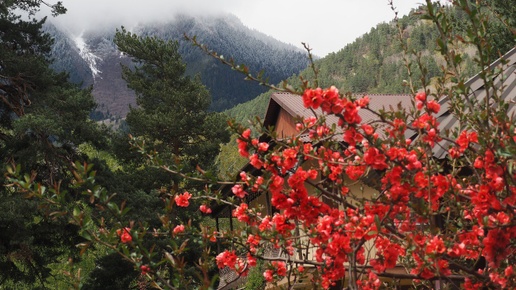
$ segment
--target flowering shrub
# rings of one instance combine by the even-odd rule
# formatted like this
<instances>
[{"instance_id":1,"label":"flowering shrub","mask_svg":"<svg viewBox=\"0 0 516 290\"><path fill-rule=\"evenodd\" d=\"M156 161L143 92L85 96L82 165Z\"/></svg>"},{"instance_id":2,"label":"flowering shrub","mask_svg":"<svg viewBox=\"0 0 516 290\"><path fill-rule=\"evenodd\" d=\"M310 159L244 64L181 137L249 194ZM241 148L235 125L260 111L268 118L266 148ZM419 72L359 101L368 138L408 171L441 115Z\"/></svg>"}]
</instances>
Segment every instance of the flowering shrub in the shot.
<instances>
[{"instance_id":1,"label":"flowering shrub","mask_svg":"<svg viewBox=\"0 0 516 290\"><path fill-rule=\"evenodd\" d=\"M507 288L514 287L515 275L513 270L516 236L515 211L516 185L515 156L500 152L515 152L515 128L505 129L507 123L515 124L509 115L506 122L491 122L496 135L489 132L475 132L476 124L468 124L465 129L457 128L458 137L453 140L441 129L436 114L441 110L437 100L428 100L425 92L416 93L414 111L403 119L380 116L386 137L380 137L377 123L360 124L359 110L368 110L368 97L356 99L341 94L333 87L329 89L306 89L302 97L305 107L313 109L321 108L325 114L333 114L339 118L338 126L326 126L324 115L315 120L301 120L297 127L300 134L287 138L274 140L277 146L268 151L261 150L256 139L250 139L247 130L239 140L242 156L247 156L253 166L263 172L259 179L244 172L240 174L243 185L234 185L232 192L237 198L245 198L244 188L271 192L271 206L278 211L272 216L262 216L245 202L236 205L232 215L248 226L246 246L252 257L264 254L256 249L256 240L289 253L287 258L277 257L263 275L268 282L285 277L288 267L295 277L294 269L300 265L310 265L320 272L321 284L325 289L342 279L352 280L355 286L376 290L381 284L374 276L397 277L387 270L403 265L409 272L399 276L424 281L445 281L449 284L474 289L479 285ZM349 186L372 172L382 176L379 191L373 196L360 198L350 192ZM446 159L438 160L433 153L444 139L451 140ZM311 143L304 143L301 136L314 130L318 133L310 135ZM235 269L241 264L227 260L223 265ZM294 254L300 252L315 252L314 257ZM322 197L338 201L338 205L326 203ZM408 129L416 132L411 139L406 139ZM478 266L479 259L486 259L486 266ZM437 224L438 219L444 219L443 223ZM314 146L321 139L326 141Z\"/></svg>"}]
</instances>

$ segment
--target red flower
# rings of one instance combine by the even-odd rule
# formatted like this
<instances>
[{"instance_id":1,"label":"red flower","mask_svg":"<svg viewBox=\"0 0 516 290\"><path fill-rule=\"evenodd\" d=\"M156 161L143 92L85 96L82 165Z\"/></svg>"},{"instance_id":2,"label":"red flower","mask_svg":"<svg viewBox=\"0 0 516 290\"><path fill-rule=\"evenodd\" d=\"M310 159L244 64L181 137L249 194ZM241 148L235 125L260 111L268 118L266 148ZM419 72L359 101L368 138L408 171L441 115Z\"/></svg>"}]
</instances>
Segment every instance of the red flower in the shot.
<instances>
[{"instance_id":1,"label":"red flower","mask_svg":"<svg viewBox=\"0 0 516 290\"><path fill-rule=\"evenodd\" d=\"M439 112L440 108L440 104L439 104L434 100L427 102L427 107L429 111L434 113L437 114Z\"/></svg>"},{"instance_id":2,"label":"red flower","mask_svg":"<svg viewBox=\"0 0 516 290\"><path fill-rule=\"evenodd\" d=\"M209 236L210 243L211 242L216 242L217 240L217 233L218 235L217 231L214 231L212 235Z\"/></svg>"},{"instance_id":3,"label":"red flower","mask_svg":"<svg viewBox=\"0 0 516 290\"><path fill-rule=\"evenodd\" d=\"M243 157L247 157L249 156L247 140L248 142L251 134L251 130L249 129L247 129L243 131L241 137L240 136L237 140L239 154Z\"/></svg>"},{"instance_id":4,"label":"red flower","mask_svg":"<svg viewBox=\"0 0 516 290\"><path fill-rule=\"evenodd\" d=\"M426 249L426 253L429 254L441 254L445 252L446 250L446 248L442 239L442 238L439 237L435 235L433 239L427 241L428 243Z\"/></svg>"},{"instance_id":5,"label":"red flower","mask_svg":"<svg viewBox=\"0 0 516 290\"><path fill-rule=\"evenodd\" d=\"M202 213L206 214L210 214L212 212L211 208L210 208L207 206L203 204L203 206L202 204L199 208Z\"/></svg>"},{"instance_id":6,"label":"red flower","mask_svg":"<svg viewBox=\"0 0 516 290\"><path fill-rule=\"evenodd\" d=\"M244 198L247 194L247 192L243 190L242 185L236 185L232 187L232 191L234 195L240 198Z\"/></svg>"},{"instance_id":7,"label":"red flower","mask_svg":"<svg viewBox=\"0 0 516 290\"><path fill-rule=\"evenodd\" d=\"M426 93L424 92L421 92L417 93L415 97L416 101L422 102L426 102Z\"/></svg>"},{"instance_id":8,"label":"red flower","mask_svg":"<svg viewBox=\"0 0 516 290\"><path fill-rule=\"evenodd\" d=\"M365 134L368 135L372 135L374 132L374 130L372 126L368 124L362 124L361 127L364 131Z\"/></svg>"},{"instance_id":9,"label":"red flower","mask_svg":"<svg viewBox=\"0 0 516 290\"><path fill-rule=\"evenodd\" d=\"M261 161L258 155L259 154L254 154L249 158L250 162L249 163L254 167L257 169L261 169L262 168L264 164L262 160Z\"/></svg>"},{"instance_id":10,"label":"red flower","mask_svg":"<svg viewBox=\"0 0 516 290\"><path fill-rule=\"evenodd\" d=\"M269 230L273 227L272 226L271 220L269 216L266 216L262 221L259 226L258 229L263 232L264 231Z\"/></svg>"},{"instance_id":11,"label":"red flower","mask_svg":"<svg viewBox=\"0 0 516 290\"><path fill-rule=\"evenodd\" d=\"M247 264L251 267L255 267L257 263L257 262L256 258L249 253L248 252L246 257L247 259Z\"/></svg>"},{"instance_id":12,"label":"red flower","mask_svg":"<svg viewBox=\"0 0 516 290\"><path fill-rule=\"evenodd\" d=\"M141 275L145 275L150 272L150 267L146 265L142 265L140 266L141 274Z\"/></svg>"},{"instance_id":13,"label":"red flower","mask_svg":"<svg viewBox=\"0 0 516 290\"><path fill-rule=\"evenodd\" d=\"M508 247L510 243L510 232L505 230L497 229L490 229L486 237L483 241L484 247L483 254L491 267L498 267L503 260L509 255L511 251L511 247Z\"/></svg>"},{"instance_id":14,"label":"red flower","mask_svg":"<svg viewBox=\"0 0 516 290\"><path fill-rule=\"evenodd\" d=\"M178 225L173 229L173 233L176 234L178 234L184 232L185 228L185 226L183 225Z\"/></svg>"},{"instance_id":15,"label":"red flower","mask_svg":"<svg viewBox=\"0 0 516 290\"><path fill-rule=\"evenodd\" d=\"M273 273L274 273L273 271L269 269L270 270L266 270L263 274L264 277L267 282L272 282L273 280Z\"/></svg>"},{"instance_id":16,"label":"red flower","mask_svg":"<svg viewBox=\"0 0 516 290\"><path fill-rule=\"evenodd\" d=\"M364 96L363 98L356 100L356 104L361 107L363 108L367 107L370 101L369 97L368 96Z\"/></svg>"},{"instance_id":17,"label":"red flower","mask_svg":"<svg viewBox=\"0 0 516 290\"><path fill-rule=\"evenodd\" d=\"M131 229L132 228L126 227L122 229L118 229L116 232L118 236L119 236L122 243L128 243L132 242L132 237L130 233Z\"/></svg>"},{"instance_id":18,"label":"red flower","mask_svg":"<svg viewBox=\"0 0 516 290\"><path fill-rule=\"evenodd\" d=\"M303 97L303 102L305 107L308 108L313 107L311 108L318 109L321 104L323 100L322 94L323 92L321 88L316 88L318 89L309 89L305 90L305 91L302 97Z\"/></svg>"},{"instance_id":19,"label":"red flower","mask_svg":"<svg viewBox=\"0 0 516 290\"><path fill-rule=\"evenodd\" d=\"M287 273L285 262L278 261L274 261L270 264L276 268L276 272L278 276L286 276L286 271Z\"/></svg>"},{"instance_id":20,"label":"red flower","mask_svg":"<svg viewBox=\"0 0 516 290\"><path fill-rule=\"evenodd\" d=\"M416 104L416 108L419 110L421 110L426 102L426 93L424 92L420 92L415 96Z\"/></svg>"},{"instance_id":21,"label":"red flower","mask_svg":"<svg viewBox=\"0 0 516 290\"><path fill-rule=\"evenodd\" d=\"M247 243L250 247L250 252L255 253L259 244L260 240L260 236L258 236L250 234L247 239Z\"/></svg>"},{"instance_id":22,"label":"red flower","mask_svg":"<svg viewBox=\"0 0 516 290\"><path fill-rule=\"evenodd\" d=\"M378 170L382 170L388 168L388 166L385 161L386 159L385 155L381 154L378 149L373 147L370 147L364 154L363 159L364 157L364 162L369 165L374 169Z\"/></svg>"},{"instance_id":23,"label":"red flower","mask_svg":"<svg viewBox=\"0 0 516 290\"><path fill-rule=\"evenodd\" d=\"M265 142L260 142L258 145L258 151L265 152L268 150L269 146L269 144Z\"/></svg>"},{"instance_id":24,"label":"red flower","mask_svg":"<svg viewBox=\"0 0 516 290\"><path fill-rule=\"evenodd\" d=\"M354 127L350 127L344 132L343 137L344 141L350 145L354 145L353 146L357 143L360 143L363 139L363 135L356 131Z\"/></svg>"},{"instance_id":25,"label":"red flower","mask_svg":"<svg viewBox=\"0 0 516 290\"><path fill-rule=\"evenodd\" d=\"M484 164L483 163L483 158L480 156L479 156L475 159L474 163L474 167L478 169L482 168Z\"/></svg>"},{"instance_id":26,"label":"red flower","mask_svg":"<svg viewBox=\"0 0 516 290\"><path fill-rule=\"evenodd\" d=\"M243 157L248 157L249 155L248 149L247 142L244 141L240 139L237 139L238 147L239 154Z\"/></svg>"},{"instance_id":27,"label":"red flower","mask_svg":"<svg viewBox=\"0 0 516 290\"><path fill-rule=\"evenodd\" d=\"M249 139L251 134L251 130L249 128L245 130L244 130L242 134L242 138Z\"/></svg>"},{"instance_id":28,"label":"red flower","mask_svg":"<svg viewBox=\"0 0 516 290\"><path fill-rule=\"evenodd\" d=\"M233 216L237 218L238 220L242 222L246 222L246 223L250 221L250 219L247 213L248 207L248 205L244 203L241 204L241 205L236 208L233 212Z\"/></svg>"},{"instance_id":29,"label":"red flower","mask_svg":"<svg viewBox=\"0 0 516 290\"><path fill-rule=\"evenodd\" d=\"M188 207L189 205L189 199L190 199L192 195L190 193L186 192L182 193L184 194L178 195L175 198L176 205L182 207Z\"/></svg>"},{"instance_id":30,"label":"red flower","mask_svg":"<svg viewBox=\"0 0 516 290\"><path fill-rule=\"evenodd\" d=\"M365 172L365 166L348 166L345 171L348 176L351 180L356 180L362 176Z\"/></svg>"}]
</instances>

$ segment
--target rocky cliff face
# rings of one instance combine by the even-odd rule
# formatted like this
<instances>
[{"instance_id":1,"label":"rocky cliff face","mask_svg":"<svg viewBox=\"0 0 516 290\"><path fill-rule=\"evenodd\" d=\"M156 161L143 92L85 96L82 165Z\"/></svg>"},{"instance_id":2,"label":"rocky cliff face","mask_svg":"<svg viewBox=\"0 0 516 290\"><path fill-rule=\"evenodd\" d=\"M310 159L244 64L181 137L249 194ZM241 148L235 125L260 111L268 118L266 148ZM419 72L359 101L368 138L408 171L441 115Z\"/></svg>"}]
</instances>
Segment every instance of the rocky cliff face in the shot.
<instances>
[{"instance_id":1,"label":"rocky cliff face","mask_svg":"<svg viewBox=\"0 0 516 290\"><path fill-rule=\"evenodd\" d=\"M199 75L212 94L212 110L220 111L254 98L266 90L257 84L244 81L243 76L222 65L184 40L183 35L196 36L199 41L228 58L232 57L239 63L247 64L255 73L264 70L271 83L277 83L299 72L307 66L307 57L303 51L246 27L233 15L218 16L194 17L179 15L172 21L164 23L145 23L130 29L140 35L154 36L169 40L176 40L180 42L180 52L187 65L187 74L192 75ZM98 103L99 119L124 117L131 106L135 106L135 96L122 79L120 63L130 65L132 61L119 52L113 42L116 27L85 31L77 36L48 24L47 31L56 38L52 54L55 61L54 66L56 70L69 72L71 81L79 83L86 87L92 86L92 91Z\"/></svg>"}]
</instances>

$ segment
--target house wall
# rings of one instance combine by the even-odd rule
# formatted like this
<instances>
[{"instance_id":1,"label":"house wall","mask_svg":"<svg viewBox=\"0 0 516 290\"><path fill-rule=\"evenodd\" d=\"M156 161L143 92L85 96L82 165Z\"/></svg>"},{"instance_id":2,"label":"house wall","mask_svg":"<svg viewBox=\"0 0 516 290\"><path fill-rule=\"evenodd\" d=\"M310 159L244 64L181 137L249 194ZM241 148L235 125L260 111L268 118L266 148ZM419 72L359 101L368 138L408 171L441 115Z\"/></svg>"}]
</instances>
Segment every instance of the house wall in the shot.
<instances>
[{"instance_id":1,"label":"house wall","mask_svg":"<svg viewBox=\"0 0 516 290\"><path fill-rule=\"evenodd\" d=\"M249 207L255 209L259 208L262 210L258 211L262 214L262 216L268 215L272 215L271 209L269 207L270 202L268 199L269 195L267 193L263 193L249 203Z\"/></svg>"},{"instance_id":2,"label":"house wall","mask_svg":"<svg viewBox=\"0 0 516 290\"><path fill-rule=\"evenodd\" d=\"M349 188L349 193L350 197L347 201L355 205L358 205L358 201L352 201L355 200L371 200L372 197L378 194L378 191L360 181L353 181L348 178L345 182ZM285 109L281 108L276 121L275 127L275 131L280 138L283 137L292 136L299 133L297 132L296 127L297 118L289 114ZM374 258L376 254L372 241L366 243L366 259ZM304 252L301 256L296 252L296 258L303 259L314 259L315 249L312 248L308 253ZM311 161L303 164L302 167L306 170L311 168L318 169L319 165L316 161ZM265 195L262 195L256 199L252 205L262 204L266 208L267 202ZM333 201L327 198L322 198L323 201L331 205L344 209L343 205L337 201ZM316 191L313 187L307 185L308 192L312 195L319 195L320 193ZM267 214L267 211L263 210L262 214ZM318 182L321 180L319 179L314 182Z\"/></svg>"},{"instance_id":3,"label":"house wall","mask_svg":"<svg viewBox=\"0 0 516 290\"><path fill-rule=\"evenodd\" d=\"M352 181L346 177L345 183L349 189L348 195L346 201L360 208L360 201L371 200L378 196L378 191L372 187L368 186L362 181ZM284 137L292 136L299 133L295 127L297 119L289 114L287 111L282 108L278 115L275 126L275 130L279 138ZM313 289L309 278L315 269L309 265L304 265L309 269L308 278L301 281L297 281L292 289ZM374 241L370 240L364 244L366 260L366 266L369 260L376 257L376 250L374 246ZM300 259L315 260L315 253L316 249L312 245L308 251L298 252L294 253L295 258ZM344 206L341 202L322 197L322 201L344 210ZM317 161L313 160L302 164L303 169L307 170L311 168L318 169L319 166ZM287 284L287 279L282 279L277 286L272 285L268 285L266 289L283 289ZM397 289L402 289L407 285L411 285L412 280L404 280L402 281L396 281ZM319 191L307 184L307 189L310 195L320 195ZM406 273L405 268L397 267L386 272L392 273ZM264 194L255 200L256 204L266 205L266 199ZM305 246L309 242L307 236L300 239ZM393 279L385 278L380 279L384 282L392 283ZM296 235L303 236L303 233L297 231ZM320 181L320 177L314 182L316 183Z\"/></svg>"},{"instance_id":4,"label":"house wall","mask_svg":"<svg viewBox=\"0 0 516 290\"><path fill-rule=\"evenodd\" d=\"M358 201L355 201L361 199L366 200L370 200L379 193L376 190L360 182L352 182L350 179L347 183L349 188L348 196L351 197L345 200L350 203L358 206ZM366 260L373 259L376 255L376 250L374 247L374 241L370 240L372 241L367 241L364 245L366 251L365 252ZM342 203L336 201L332 202L331 200L327 199L322 200L327 203L340 209L345 209ZM308 255L308 259L315 260L315 250L317 249L312 249Z\"/></svg>"},{"instance_id":5,"label":"house wall","mask_svg":"<svg viewBox=\"0 0 516 290\"><path fill-rule=\"evenodd\" d=\"M278 135L278 137L288 137L293 136L299 133L296 129L296 118L290 115L287 111L282 108L279 113L275 126L275 131Z\"/></svg>"}]
</instances>

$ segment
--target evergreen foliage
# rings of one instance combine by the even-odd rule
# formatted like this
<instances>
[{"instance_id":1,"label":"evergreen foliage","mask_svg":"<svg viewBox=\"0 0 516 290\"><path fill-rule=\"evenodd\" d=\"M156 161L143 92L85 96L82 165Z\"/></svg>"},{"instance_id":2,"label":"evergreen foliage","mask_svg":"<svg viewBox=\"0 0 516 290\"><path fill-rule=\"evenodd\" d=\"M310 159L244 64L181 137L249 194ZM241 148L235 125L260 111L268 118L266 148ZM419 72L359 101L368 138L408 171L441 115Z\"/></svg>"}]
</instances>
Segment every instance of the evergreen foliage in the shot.
<instances>
[{"instance_id":1,"label":"evergreen foliage","mask_svg":"<svg viewBox=\"0 0 516 290\"><path fill-rule=\"evenodd\" d=\"M117 132L112 137L112 152L122 169L113 172L107 167L99 171L100 181L109 192L120 193L114 199L117 203L126 202L132 209L127 215L134 223L143 224L155 229L162 227L163 219L198 227L203 222L203 218L197 211L199 204L193 202L189 207L190 211L180 213L163 209L163 202L175 194L180 194L196 185L174 176L158 168L149 165L145 157L131 147L126 133L130 133L147 144L159 153L159 158L170 162L183 172L190 172L197 167L206 170L214 168L214 159L219 150L219 145L229 140L225 116L219 113L208 111L211 99L208 90L203 86L198 77L192 78L186 75L186 68L178 51L179 44L175 41L165 40L155 37L139 36L122 29L117 32L114 40L120 51L132 58L134 66L123 66L123 77L129 88L136 92L138 108L132 108L126 118L128 132ZM89 276L88 285L102 285L116 288L121 283L125 285L131 281L122 277L134 277L134 269L130 268L120 268L120 280L111 281L101 268ZM179 248L182 243L192 237L177 237L172 244L164 238L155 240L153 246L157 253ZM189 263L197 261L201 254L201 249L189 249L183 258ZM198 283L190 278L195 275L196 269L185 269L181 276L189 283ZM172 268L164 268L163 271L170 271L170 277L175 275ZM161 259L161 254L154 257L157 261L145 261L156 263ZM100 257L97 263L106 263L105 258Z\"/></svg>"},{"instance_id":2,"label":"evergreen foliage","mask_svg":"<svg viewBox=\"0 0 516 290\"><path fill-rule=\"evenodd\" d=\"M52 187L63 181L62 191L76 192L70 181L70 161L84 159L76 150L77 145L87 140L91 140L96 144L102 143L101 133L93 122L88 119L89 114L95 105L91 94L67 83L65 74L57 74L49 68L50 63L48 57L52 41L48 34L41 32L45 19L37 20L33 16L45 1L19 1L3 1L0 5L0 156L3 171L6 164L16 164L32 175L29 179L40 183L44 186ZM44 289L50 287L45 280L51 276L51 265L64 257L78 258L75 245L81 241L75 226L69 225L67 220L49 216L53 209L49 207L43 208L35 201L28 199L8 187L1 187L0 195L0 289L5 285L19 289L24 287ZM58 3L52 6L55 15L66 10ZM21 13L30 15L28 19L20 17ZM6 184L2 173L1 182ZM72 194L71 201L76 197Z\"/></svg>"},{"instance_id":3,"label":"evergreen foliage","mask_svg":"<svg viewBox=\"0 0 516 290\"><path fill-rule=\"evenodd\" d=\"M191 78L185 75L185 67L178 52L178 43L174 41L166 41L153 37L140 37L122 29L115 35L115 42L121 51L131 56L138 65L132 68L123 66L123 78L127 81L128 87L136 91L138 108L131 108L126 120L132 134L144 137L155 146L161 153L170 154L187 162L192 166L210 167L213 157L218 153L218 143L227 142L229 135L226 131L225 119L223 115L208 112L210 101L209 93L198 78Z\"/></svg>"}]
</instances>

